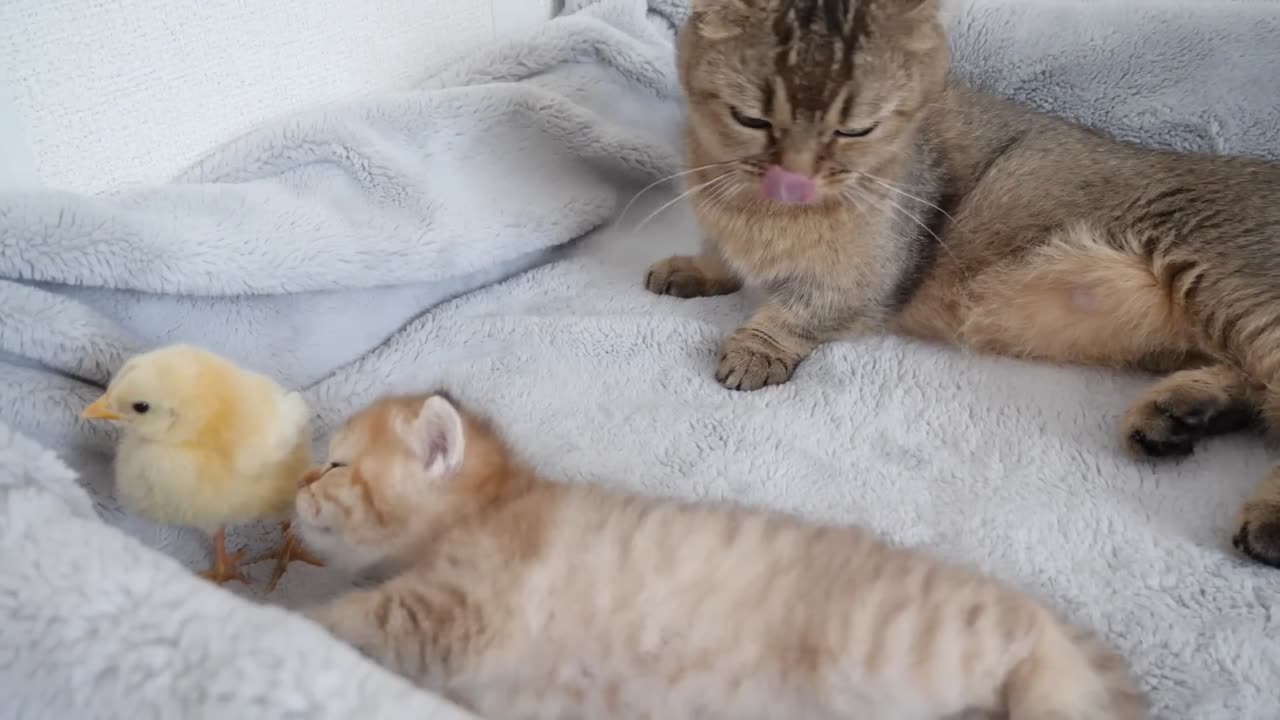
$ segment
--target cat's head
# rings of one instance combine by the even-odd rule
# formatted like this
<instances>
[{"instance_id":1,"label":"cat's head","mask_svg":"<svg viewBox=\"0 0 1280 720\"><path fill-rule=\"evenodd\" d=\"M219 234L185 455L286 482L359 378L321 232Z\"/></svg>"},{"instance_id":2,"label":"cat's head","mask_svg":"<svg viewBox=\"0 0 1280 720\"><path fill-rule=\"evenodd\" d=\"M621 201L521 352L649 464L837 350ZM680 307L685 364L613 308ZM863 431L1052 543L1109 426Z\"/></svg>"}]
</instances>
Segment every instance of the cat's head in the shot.
<instances>
[{"instance_id":1,"label":"cat's head","mask_svg":"<svg viewBox=\"0 0 1280 720\"><path fill-rule=\"evenodd\" d=\"M805 205L838 202L853 184L882 174L909 149L922 115L944 88L947 71L947 50L939 19L938 0L694 0L692 13L680 37L679 58L681 81L688 101L686 138L696 165L721 163L705 173L717 178L729 173L708 192L718 198Z\"/></svg>"},{"instance_id":2,"label":"cat's head","mask_svg":"<svg viewBox=\"0 0 1280 720\"><path fill-rule=\"evenodd\" d=\"M509 463L507 451L485 421L467 413L442 394L383 397L353 416L331 437L327 460L304 476L295 503L295 523L306 545L333 565L357 574L396 570L423 541L492 500L501 491Z\"/></svg>"}]
</instances>

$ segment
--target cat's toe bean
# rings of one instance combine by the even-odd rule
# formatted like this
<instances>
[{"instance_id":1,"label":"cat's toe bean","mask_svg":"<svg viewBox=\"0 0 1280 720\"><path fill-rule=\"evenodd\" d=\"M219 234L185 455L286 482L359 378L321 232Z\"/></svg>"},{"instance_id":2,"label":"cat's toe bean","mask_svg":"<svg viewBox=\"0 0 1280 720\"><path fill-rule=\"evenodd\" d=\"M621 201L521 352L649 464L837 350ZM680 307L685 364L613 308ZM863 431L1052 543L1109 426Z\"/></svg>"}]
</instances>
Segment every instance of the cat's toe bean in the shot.
<instances>
[{"instance_id":1,"label":"cat's toe bean","mask_svg":"<svg viewBox=\"0 0 1280 720\"><path fill-rule=\"evenodd\" d=\"M1193 453L1196 441L1205 436L1216 409L1203 406L1176 406L1157 400L1139 404L1128 413L1124 425L1126 442L1130 450L1137 455L1157 458L1186 456Z\"/></svg>"},{"instance_id":2,"label":"cat's toe bean","mask_svg":"<svg viewBox=\"0 0 1280 720\"><path fill-rule=\"evenodd\" d=\"M1134 429L1127 435L1129 448L1136 454L1153 458L1185 457L1194 453L1194 440L1189 437L1181 436L1177 437L1165 436L1151 437L1146 431L1139 429Z\"/></svg>"},{"instance_id":3,"label":"cat's toe bean","mask_svg":"<svg viewBox=\"0 0 1280 720\"><path fill-rule=\"evenodd\" d=\"M655 294L687 298L701 295L705 280L703 274L690 257L674 256L653 264L646 274L645 285L646 289Z\"/></svg>"},{"instance_id":4,"label":"cat's toe bean","mask_svg":"<svg viewBox=\"0 0 1280 720\"><path fill-rule=\"evenodd\" d=\"M734 390L750 391L787 382L793 375L798 359L785 355L774 349L760 346L731 336L720 352L716 378L724 387Z\"/></svg>"},{"instance_id":5,"label":"cat's toe bean","mask_svg":"<svg viewBox=\"0 0 1280 720\"><path fill-rule=\"evenodd\" d=\"M673 256L652 264L645 277L645 287L652 293L682 298L707 297L730 294L740 289L741 285L738 280L727 274L710 271L695 258L690 256Z\"/></svg>"},{"instance_id":6,"label":"cat's toe bean","mask_svg":"<svg viewBox=\"0 0 1280 720\"><path fill-rule=\"evenodd\" d=\"M702 296L706 294L703 290L705 283L701 274L676 272L668 277L659 294L668 295L680 298L690 298Z\"/></svg>"}]
</instances>

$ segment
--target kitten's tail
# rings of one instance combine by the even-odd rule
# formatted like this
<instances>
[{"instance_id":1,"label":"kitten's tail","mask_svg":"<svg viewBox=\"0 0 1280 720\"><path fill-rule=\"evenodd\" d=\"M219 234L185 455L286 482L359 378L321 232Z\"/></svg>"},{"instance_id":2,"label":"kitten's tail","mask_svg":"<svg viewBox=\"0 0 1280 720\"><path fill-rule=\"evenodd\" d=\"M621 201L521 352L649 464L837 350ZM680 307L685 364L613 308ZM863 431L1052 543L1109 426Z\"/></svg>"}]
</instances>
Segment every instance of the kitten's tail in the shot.
<instances>
[{"instance_id":1,"label":"kitten's tail","mask_svg":"<svg viewBox=\"0 0 1280 720\"><path fill-rule=\"evenodd\" d=\"M1030 654L1013 669L1005 688L1009 720L1148 720L1148 704L1123 659L1088 632L1051 619L1043 628Z\"/></svg>"}]
</instances>

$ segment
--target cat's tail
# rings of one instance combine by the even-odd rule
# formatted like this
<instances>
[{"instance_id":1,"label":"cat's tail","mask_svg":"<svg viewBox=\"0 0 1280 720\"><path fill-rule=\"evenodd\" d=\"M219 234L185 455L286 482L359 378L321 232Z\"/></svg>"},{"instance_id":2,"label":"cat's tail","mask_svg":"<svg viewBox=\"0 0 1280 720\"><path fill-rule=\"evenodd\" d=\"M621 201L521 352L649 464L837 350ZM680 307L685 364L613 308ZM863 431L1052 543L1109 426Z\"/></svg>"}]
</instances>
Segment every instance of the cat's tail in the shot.
<instances>
[{"instance_id":1,"label":"cat's tail","mask_svg":"<svg viewBox=\"0 0 1280 720\"><path fill-rule=\"evenodd\" d=\"M1087 631L1048 618L1031 651L1012 671L1007 681L1005 692L1009 720L1148 720L1149 714L1147 702L1124 660Z\"/></svg>"}]
</instances>

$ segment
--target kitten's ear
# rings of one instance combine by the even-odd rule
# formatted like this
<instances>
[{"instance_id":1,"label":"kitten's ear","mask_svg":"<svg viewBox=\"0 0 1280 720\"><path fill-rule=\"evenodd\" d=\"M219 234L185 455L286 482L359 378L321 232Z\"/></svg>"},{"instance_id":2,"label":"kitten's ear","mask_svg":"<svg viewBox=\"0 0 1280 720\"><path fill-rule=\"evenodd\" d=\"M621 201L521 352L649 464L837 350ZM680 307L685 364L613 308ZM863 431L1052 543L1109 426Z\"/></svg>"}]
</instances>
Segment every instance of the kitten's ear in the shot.
<instances>
[{"instance_id":1,"label":"kitten's ear","mask_svg":"<svg viewBox=\"0 0 1280 720\"><path fill-rule=\"evenodd\" d=\"M417 416L409 425L407 434L413 449L424 467L440 475L451 475L460 468L464 457L466 439L463 420L459 412L449 400L439 395L434 395L424 401Z\"/></svg>"}]
</instances>

